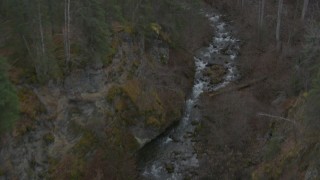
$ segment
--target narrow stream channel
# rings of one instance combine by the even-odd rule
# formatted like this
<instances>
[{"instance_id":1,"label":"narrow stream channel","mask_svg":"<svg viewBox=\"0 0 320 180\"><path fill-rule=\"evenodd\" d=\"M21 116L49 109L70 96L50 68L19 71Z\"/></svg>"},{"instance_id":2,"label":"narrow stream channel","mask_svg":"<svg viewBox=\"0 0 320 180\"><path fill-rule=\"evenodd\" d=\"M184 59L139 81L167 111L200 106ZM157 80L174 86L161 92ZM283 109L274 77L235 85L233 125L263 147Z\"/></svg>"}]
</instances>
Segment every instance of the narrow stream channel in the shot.
<instances>
[{"instance_id":1,"label":"narrow stream channel","mask_svg":"<svg viewBox=\"0 0 320 180\"><path fill-rule=\"evenodd\" d=\"M198 106L199 96L206 91L215 91L226 86L231 82L238 78L238 72L235 64L235 60L239 51L239 41L231 36L231 27L222 20L221 16L210 10L203 10L201 13L207 17L214 30L214 36L209 46L210 47L204 47L197 52L194 58L196 70L192 92L188 100L186 101L184 114L180 124L152 142L142 149L140 161L141 175L143 179L161 180L168 179L174 179L178 180L186 178L196 178L196 174L195 170L200 165L194 147L193 136L194 138L196 128L201 120L201 115ZM223 68L223 80L218 82L212 80L212 76L208 75L207 70L215 66Z\"/></svg>"}]
</instances>

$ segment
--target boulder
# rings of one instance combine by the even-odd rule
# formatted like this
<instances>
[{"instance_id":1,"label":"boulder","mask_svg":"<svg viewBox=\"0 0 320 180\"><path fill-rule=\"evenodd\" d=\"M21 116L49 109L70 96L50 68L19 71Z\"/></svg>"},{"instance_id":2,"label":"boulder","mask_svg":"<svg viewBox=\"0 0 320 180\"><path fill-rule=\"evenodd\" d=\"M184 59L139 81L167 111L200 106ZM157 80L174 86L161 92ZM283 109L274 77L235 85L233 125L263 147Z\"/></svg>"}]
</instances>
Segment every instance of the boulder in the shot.
<instances>
[{"instance_id":1,"label":"boulder","mask_svg":"<svg viewBox=\"0 0 320 180\"><path fill-rule=\"evenodd\" d=\"M166 169L168 173L173 173L174 171L174 165L171 163L166 163L165 165L165 169Z\"/></svg>"},{"instance_id":2,"label":"boulder","mask_svg":"<svg viewBox=\"0 0 320 180\"><path fill-rule=\"evenodd\" d=\"M209 59L207 65L207 67L210 67L214 65L222 65L227 64L230 59L229 60L229 56L221 55L215 55L214 57Z\"/></svg>"},{"instance_id":3,"label":"boulder","mask_svg":"<svg viewBox=\"0 0 320 180\"><path fill-rule=\"evenodd\" d=\"M208 77L210 81L210 83L215 84L222 82L224 77L227 72L227 68L222 65L215 65L217 64L213 65L209 67L208 67L204 70L203 75L204 76Z\"/></svg>"}]
</instances>

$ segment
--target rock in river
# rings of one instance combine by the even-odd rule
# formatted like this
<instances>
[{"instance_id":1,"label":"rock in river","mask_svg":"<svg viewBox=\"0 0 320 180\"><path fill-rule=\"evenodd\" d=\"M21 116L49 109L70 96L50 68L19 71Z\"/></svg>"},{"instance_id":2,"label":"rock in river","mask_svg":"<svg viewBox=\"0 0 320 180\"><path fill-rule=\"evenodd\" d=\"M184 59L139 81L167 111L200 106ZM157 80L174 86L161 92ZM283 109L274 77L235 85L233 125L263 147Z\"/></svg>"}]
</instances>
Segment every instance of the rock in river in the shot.
<instances>
[{"instance_id":1,"label":"rock in river","mask_svg":"<svg viewBox=\"0 0 320 180\"><path fill-rule=\"evenodd\" d=\"M173 173L174 171L174 165L171 163L167 163L166 162L165 167L168 173Z\"/></svg>"},{"instance_id":2,"label":"rock in river","mask_svg":"<svg viewBox=\"0 0 320 180\"><path fill-rule=\"evenodd\" d=\"M215 84L217 84L223 81L223 78L227 72L227 68L222 65L213 65L211 66L206 68L203 73L204 76L209 77L210 81L210 83Z\"/></svg>"}]
</instances>

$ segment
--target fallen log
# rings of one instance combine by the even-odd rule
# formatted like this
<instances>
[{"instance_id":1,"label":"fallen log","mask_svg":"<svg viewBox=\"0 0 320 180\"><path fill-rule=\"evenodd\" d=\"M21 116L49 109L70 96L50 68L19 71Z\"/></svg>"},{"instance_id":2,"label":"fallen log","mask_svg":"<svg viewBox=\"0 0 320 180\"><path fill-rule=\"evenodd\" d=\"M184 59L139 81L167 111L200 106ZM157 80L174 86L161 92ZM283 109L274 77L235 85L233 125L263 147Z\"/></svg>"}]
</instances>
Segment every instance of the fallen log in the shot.
<instances>
[{"instance_id":1,"label":"fallen log","mask_svg":"<svg viewBox=\"0 0 320 180\"><path fill-rule=\"evenodd\" d=\"M257 113L257 116L262 116L267 117L272 119L281 120L292 123L292 124L296 125L296 121L286 118L279 116L272 115L264 113Z\"/></svg>"},{"instance_id":2,"label":"fallen log","mask_svg":"<svg viewBox=\"0 0 320 180\"><path fill-rule=\"evenodd\" d=\"M222 94L234 91L237 91L248 88L260 82L267 80L269 78L266 76L263 77L258 79L255 79L244 84L239 85L235 87L228 88L220 90L217 91L209 94L210 97L216 96Z\"/></svg>"}]
</instances>

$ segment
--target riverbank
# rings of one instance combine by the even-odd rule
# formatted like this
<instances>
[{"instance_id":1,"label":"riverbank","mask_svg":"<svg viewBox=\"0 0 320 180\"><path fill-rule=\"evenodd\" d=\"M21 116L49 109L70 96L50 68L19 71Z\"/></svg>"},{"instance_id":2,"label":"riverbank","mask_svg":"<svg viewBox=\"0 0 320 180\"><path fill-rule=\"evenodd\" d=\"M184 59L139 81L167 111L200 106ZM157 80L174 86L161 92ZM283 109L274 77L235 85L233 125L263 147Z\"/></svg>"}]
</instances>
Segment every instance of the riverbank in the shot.
<instances>
[{"instance_id":1,"label":"riverbank","mask_svg":"<svg viewBox=\"0 0 320 180\"><path fill-rule=\"evenodd\" d=\"M237 59L239 69L242 78L228 87L229 90L247 83L248 85L243 88L239 88L212 96L208 93L203 95L200 100L201 104L200 107L202 115L201 128L196 139L197 143L196 148L200 158L199 177L206 179L233 179L237 178L246 179L251 179L252 171L263 161L265 154L265 147L272 135L272 122L267 118L258 117L258 113L264 113L282 116L288 108L283 105L291 99L287 97L290 87L290 77L292 73L292 61L290 61L291 53L283 54L277 53L272 41L266 42L262 47L257 40L256 30L252 24L244 19L239 13L227 7L222 7L223 3L217 3L213 5L220 13L224 14L224 19L232 25L235 33L242 43L240 55ZM248 83L262 78L262 80L252 84Z\"/></svg>"},{"instance_id":2,"label":"riverbank","mask_svg":"<svg viewBox=\"0 0 320 180\"><path fill-rule=\"evenodd\" d=\"M174 1L167 1L142 1L139 7L132 9L132 4L119 1L114 1L101 5L95 1L99 16L99 21L94 19L87 20L96 22L88 27L79 25L76 21L71 21L71 31L70 48L71 58L65 63L63 38L59 35L65 32L47 33L49 37L53 36L53 47L49 46L42 52L55 53L47 58L28 51L38 43L38 39L32 40L27 38L29 33L35 31L30 29L22 37L27 47L21 47L29 53L21 54L23 67L13 66L12 71L12 82L15 82L21 106L21 118L15 126L12 132L8 130L7 135L2 137L0 148L0 179L137 179L138 174L136 164L135 153L148 142L162 134L164 130L176 123L182 116L185 99L192 88L194 77L194 67L193 56L188 53L201 46L210 29L209 25L205 23L206 18L198 14L198 10L190 0L191 8L184 7L180 0ZM51 67L51 63L60 65L61 70L66 70L56 79L50 79L39 82L37 77L42 77L41 72L47 73L45 67ZM12 46L13 51L1 48L11 42L7 37L0 37L0 56L6 50L13 53L14 59L10 59L16 61L16 57L21 57L16 52L22 52L16 44ZM30 64L37 72L30 71L30 76L26 76L27 68L24 64ZM10 36L16 32L10 28L6 28ZM101 46L110 48L110 54L100 47ZM117 10L118 14L109 12L108 8ZM47 44L51 44L51 38L45 38ZM57 29L62 29L61 24L57 22ZM135 14L137 19L131 18L130 14ZM75 9L71 8L71 14L75 14ZM107 35L107 41L100 38ZM103 31L98 36L96 30ZM110 28L102 26L105 22ZM38 64L38 60L47 64Z\"/></svg>"},{"instance_id":3,"label":"riverbank","mask_svg":"<svg viewBox=\"0 0 320 180\"><path fill-rule=\"evenodd\" d=\"M199 126L202 116L198 107L200 103L198 98L205 92L211 92L225 87L238 78L238 72L234 62L239 52L239 42L230 31L230 29L218 13L214 12L209 8L203 7L199 12L208 19L212 27L213 36L210 37L210 43L197 50L194 57L195 69L194 82L192 91L185 103L183 115L178 125L168 131L162 136L155 139L141 150L140 155L141 176L145 179L174 179L197 178L197 174L195 170L199 165L198 155L195 151L194 147L195 143L193 139Z\"/></svg>"}]
</instances>

